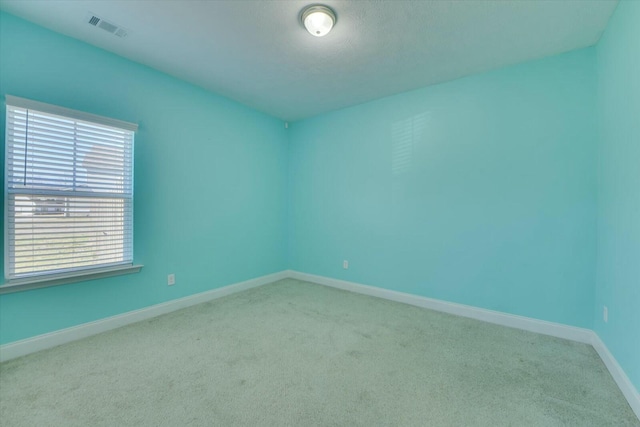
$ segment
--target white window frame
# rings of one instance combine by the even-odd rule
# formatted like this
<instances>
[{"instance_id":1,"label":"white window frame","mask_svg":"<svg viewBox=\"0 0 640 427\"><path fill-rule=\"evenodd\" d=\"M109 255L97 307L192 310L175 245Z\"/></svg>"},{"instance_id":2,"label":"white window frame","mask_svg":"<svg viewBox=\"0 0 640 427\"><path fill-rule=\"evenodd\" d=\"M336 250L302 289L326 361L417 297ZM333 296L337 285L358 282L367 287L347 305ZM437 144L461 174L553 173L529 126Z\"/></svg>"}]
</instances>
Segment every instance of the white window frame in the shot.
<instances>
[{"instance_id":1,"label":"white window frame","mask_svg":"<svg viewBox=\"0 0 640 427\"><path fill-rule=\"evenodd\" d=\"M6 94L7 118L5 133L5 155L4 198L4 253L5 283L0 286L0 294L42 287L87 280L117 275L138 272L143 265L134 265L133 262L120 263L116 265L88 267L61 273L54 273L44 272L19 278L10 278L9 239L9 180L8 151L9 147L8 132L9 127L8 116L9 106L60 116L74 120L116 128L136 133L138 126L136 124L53 105L14 96ZM131 251L133 251L133 222L130 227ZM133 209L133 191L131 191L131 209ZM133 174L133 157L131 162L132 174ZM133 210L131 216L131 221L133 221ZM133 155L133 140L131 150ZM131 186L133 189L133 175ZM133 259L133 252L130 257Z\"/></svg>"}]
</instances>

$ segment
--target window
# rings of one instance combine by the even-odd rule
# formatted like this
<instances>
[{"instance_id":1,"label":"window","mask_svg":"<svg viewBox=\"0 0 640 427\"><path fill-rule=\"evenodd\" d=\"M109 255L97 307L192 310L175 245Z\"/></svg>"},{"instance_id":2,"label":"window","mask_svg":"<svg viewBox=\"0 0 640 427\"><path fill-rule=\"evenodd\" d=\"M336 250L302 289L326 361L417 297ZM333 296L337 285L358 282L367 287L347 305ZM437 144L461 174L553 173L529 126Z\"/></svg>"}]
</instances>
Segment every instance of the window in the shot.
<instances>
[{"instance_id":1,"label":"window","mask_svg":"<svg viewBox=\"0 0 640 427\"><path fill-rule=\"evenodd\" d=\"M35 281L115 270L119 267L132 265L133 257L133 141L137 125L7 95L5 178L5 274L9 284L13 281Z\"/></svg>"}]
</instances>

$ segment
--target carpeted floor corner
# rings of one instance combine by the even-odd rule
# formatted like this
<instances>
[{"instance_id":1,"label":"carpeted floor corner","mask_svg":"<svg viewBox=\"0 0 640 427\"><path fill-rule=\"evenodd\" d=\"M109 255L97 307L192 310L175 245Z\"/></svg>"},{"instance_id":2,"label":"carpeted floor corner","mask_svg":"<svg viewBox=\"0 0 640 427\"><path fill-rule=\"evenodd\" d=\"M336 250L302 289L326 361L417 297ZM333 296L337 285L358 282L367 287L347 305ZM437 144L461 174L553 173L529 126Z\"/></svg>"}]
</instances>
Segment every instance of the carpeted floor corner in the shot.
<instances>
[{"instance_id":1,"label":"carpeted floor corner","mask_svg":"<svg viewBox=\"0 0 640 427\"><path fill-rule=\"evenodd\" d=\"M472 426L640 426L638 421L593 348L586 345L288 279L14 360L0 365L0 426Z\"/></svg>"}]
</instances>

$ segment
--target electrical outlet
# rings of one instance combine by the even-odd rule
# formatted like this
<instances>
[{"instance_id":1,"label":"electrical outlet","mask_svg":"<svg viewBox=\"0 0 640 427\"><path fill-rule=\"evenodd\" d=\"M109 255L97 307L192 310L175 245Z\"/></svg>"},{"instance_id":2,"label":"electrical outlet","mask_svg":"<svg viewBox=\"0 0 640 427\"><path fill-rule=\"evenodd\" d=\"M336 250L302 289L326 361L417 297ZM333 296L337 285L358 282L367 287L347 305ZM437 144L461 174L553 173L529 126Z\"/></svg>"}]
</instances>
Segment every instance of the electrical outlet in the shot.
<instances>
[{"instance_id":1,"label":"electrical outlet","mask_svg":"<svg viewBox=\"0 0 640 427\"><path fill-rule=\"evenodd\" d=\"M167 277L167 282L169 286L171 286L175 284L175 274L169 274Z\"/></svg>"},{"instance_id":2,"label":"electrical outlet","mask_svg":"<svg viewBox=\"0 0 640 427\"><path fill-rule=\"evenodd\" d=\"M344 260L343 263L343 269L348 269L349 267L349 262L348 260Z\"/></svg>"},{"instance_id":3,"label":"electrical outlet","mask_svg":"<svg viewBox=\"0 0 640 427\"><path fill-rule=\"evenodd\" d=\"M603 306L603 319L606 324L608 321L608 308L607 306Z\"/></svg>"}]
</instances>

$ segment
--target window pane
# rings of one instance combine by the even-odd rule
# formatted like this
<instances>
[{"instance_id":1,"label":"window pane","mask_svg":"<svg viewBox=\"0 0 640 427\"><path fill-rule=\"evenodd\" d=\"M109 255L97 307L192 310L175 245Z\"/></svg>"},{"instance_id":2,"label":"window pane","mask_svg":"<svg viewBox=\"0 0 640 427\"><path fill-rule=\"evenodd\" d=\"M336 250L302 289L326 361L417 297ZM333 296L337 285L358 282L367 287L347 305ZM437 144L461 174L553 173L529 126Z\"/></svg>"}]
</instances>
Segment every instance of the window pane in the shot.
<instances>
[{"instance_id":1,"label":"window pane","mask_svg":"<svg viewBox=\"0 0 640 427\"><path fill-rule=\"evenodd\" d=\"M133 132L36 111L8 106L7 111L7 226L9 279L39 274L57 273L132 262L132 232Z\"/></svg>"}]
</instances>

